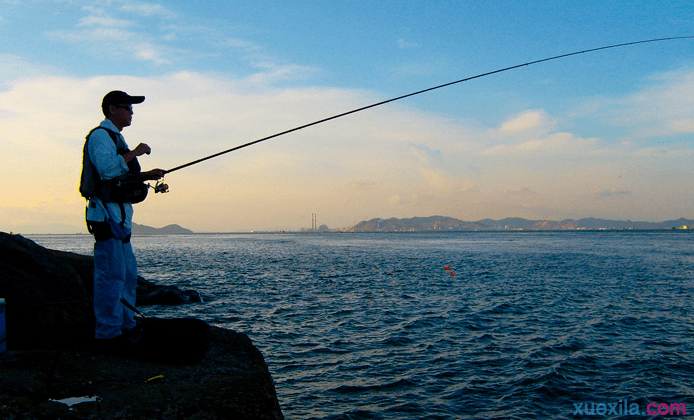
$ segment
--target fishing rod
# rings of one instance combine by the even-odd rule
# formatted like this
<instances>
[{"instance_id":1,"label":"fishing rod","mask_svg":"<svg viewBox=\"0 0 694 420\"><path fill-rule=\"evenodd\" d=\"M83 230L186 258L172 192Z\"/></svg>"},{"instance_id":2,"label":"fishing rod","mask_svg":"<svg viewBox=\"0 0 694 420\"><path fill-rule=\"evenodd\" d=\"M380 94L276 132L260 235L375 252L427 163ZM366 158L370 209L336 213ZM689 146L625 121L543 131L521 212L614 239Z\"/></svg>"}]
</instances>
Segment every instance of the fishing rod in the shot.
<instances>
[{"instance_id":1,"label":"fishing rod","mask_svg":"<svg viewBox=\"0 0 694 420\"><path fill-rule=\"evenodd\" d=\"M480 74L451 82L432 87L396 97L372 104L306 124L287 130L216 153L173 168L165 171L165 173L170 173L193 165L252 145L293 132L312 126L372 108L406 98L446 87L490 75L522 67L567 57L586 53L609 49L640 44L666 41L684 39L692 39L694 36L680 36L676 37L661 38L637 41L606 46L588 49L576 52L568 53L512 66Z\"/></svg>"}]
</instances>

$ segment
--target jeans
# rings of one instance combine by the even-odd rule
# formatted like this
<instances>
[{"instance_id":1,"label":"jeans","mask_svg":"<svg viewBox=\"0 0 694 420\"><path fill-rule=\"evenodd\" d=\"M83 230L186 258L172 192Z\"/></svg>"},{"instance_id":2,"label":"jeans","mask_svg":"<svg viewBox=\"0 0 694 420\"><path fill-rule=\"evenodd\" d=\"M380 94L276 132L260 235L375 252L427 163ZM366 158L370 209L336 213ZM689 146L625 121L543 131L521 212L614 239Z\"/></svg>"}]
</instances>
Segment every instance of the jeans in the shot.
<instances>
[{"instance_id":1,"label":"jeans","mask_svg":"<svg viewBox=\"0 0 694 420\"><path fill-rule=\"evenodd\" d=\"M120 301L121 297L135 307L137 280L137 262L132 250L131 244L114 238L97 241L94 246L94 308L96 319L95 339L107 339L116 337L126 331L135 327L134 313L123 305Z\"/></svg>"}]
</instances>

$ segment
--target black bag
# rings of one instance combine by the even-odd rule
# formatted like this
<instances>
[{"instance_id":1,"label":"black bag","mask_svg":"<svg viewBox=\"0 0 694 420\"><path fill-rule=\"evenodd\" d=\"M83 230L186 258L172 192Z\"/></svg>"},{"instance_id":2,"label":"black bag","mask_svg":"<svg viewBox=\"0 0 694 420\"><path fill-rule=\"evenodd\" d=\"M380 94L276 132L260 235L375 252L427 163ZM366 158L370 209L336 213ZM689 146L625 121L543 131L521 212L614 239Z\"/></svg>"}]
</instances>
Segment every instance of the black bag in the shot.
<instances>
[{"instance_id":1,"label":"black bag","mask_svg":"<svg viewBox=\"0 0 694 420\"><path fill-rule=\"evenodd\" d=\"M143 182L142 178L139 174L129 173L115 179L100 182L98 197L107 202L122 203L138 203L144 201L148 194L149 186Z\"/></svg>"},{"instance_id":2,"label":"black bag","mask_svg":"<svg viewBox=\"0 0 694 420\"><path fill-rule=\"evenodd\" d=\"M162 319L149 317L138 321L142 327L142 335L137 345L137 357L143 360L172 364L189 364L203 361L209 346L209 325L200 319L188 318Z\"/></svg>"}]
</instances>

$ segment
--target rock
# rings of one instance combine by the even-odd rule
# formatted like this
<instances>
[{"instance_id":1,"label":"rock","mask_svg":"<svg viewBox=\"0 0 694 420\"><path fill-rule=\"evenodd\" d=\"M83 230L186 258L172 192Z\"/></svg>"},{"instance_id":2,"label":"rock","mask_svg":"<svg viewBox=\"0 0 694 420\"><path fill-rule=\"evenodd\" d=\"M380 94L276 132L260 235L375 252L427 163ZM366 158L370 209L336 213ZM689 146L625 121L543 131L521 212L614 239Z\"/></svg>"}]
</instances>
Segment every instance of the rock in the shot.
<instances>
[{"instance_id":1,"label":"rock","mask_svg":"<svg viewBox=\"0 0 694 420\"><path fill-rule=\"evenodd\" d=\"M174 365L101 354L93 350L94 316L92 306L92 285L93 261L91 257L44 248L21 236L0 232L0 297L7 299L6 312L8 350L0 355L0 419L75 419L283 419L270 374L262 355L246 335L217 327L210 327L210 344L204 361L194 364ZM194 301L196 292L160 287L143 279L142 291L168 301ZM70 406L53 400L96 395L96 400ZM146 382L156 376L158 380Z\"/></svg>"},{"instance_id":2,"label":"rock","mask_svg":"<svg viewBox=\"0 0 694 420\"><path fill-rule=\"evenodd\" d=\"M262 356L246 335L216 327L210 327L210 348L204 362L188 365L170 365L140 361L123 357L99 355L86 349L72 348L23 351L9 351L0 358L0 419L60 419L64 420L87 419L168 419L172 420L185 419L283 419L270 374ZM85 402L70 406L57 401L65 400L70 397L94 397Z\"/></svg>"},{"instance_id":3,"label":"rock","mask_svg":"<svg viewBox=\"0 0 694 420\"><path fill-rule=\"evenodd\" d=\"M136 298L137 306L154 305L176 305L188 303L197 303L202 302L202 299L197 291L193 290L182 290L176 286L164 285L157 285L139 276L138 277L137 294Z\"/></svg>"},{"instance_id":4,"label":"rock","mask_svg":"<svg viewBox=\"0 0 694 420\"><path fill-rule=\"evenodd\" d=\"M0 231L0 297L6 299L6 316L8 347L41 345L58 340L64 328L95 324L91 299L76 267L78 262L73 265L62 259L59 253L46 249L19 235L11 235Z\"/></svg>"},{"instance_id":5,"label":"rock","mask_svg":"<svg viewBox=\"0 0 694 420\"><path fill-rule=\"evenodd\" d=\"M94 324L92 301L93 297L93 257L45 248L24 237L0 232L0 298L6 299L7 332L15 345L42 345L49 341L56 340L61 341L64 334L72 334L78 326L84 331ZM175 286L157 285L138 276L137 305L175 305L187 303L202 302L199 292L192 290L182 290Z\"/></svg>"}]
</instances>

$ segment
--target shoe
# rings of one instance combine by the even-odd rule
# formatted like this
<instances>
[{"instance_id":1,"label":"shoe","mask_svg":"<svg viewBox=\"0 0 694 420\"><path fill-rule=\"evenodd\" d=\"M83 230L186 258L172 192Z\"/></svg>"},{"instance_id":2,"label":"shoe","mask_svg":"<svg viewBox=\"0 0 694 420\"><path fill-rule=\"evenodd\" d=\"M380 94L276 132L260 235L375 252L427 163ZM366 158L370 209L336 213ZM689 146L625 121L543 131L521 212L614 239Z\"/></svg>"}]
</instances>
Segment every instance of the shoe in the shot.
<instances>
[{"instance_id":1,"label":"shoe","mask_svg":"<svg viewBox=\"0 0 694 420\"><path fill-rule=\"evenodd\" d=\"M141 339L143 334L143 325L138 323L136 326L126 331L122 335L125 340L129 341L132 345L137 345Z\"/></svg>"}]
</instances>

